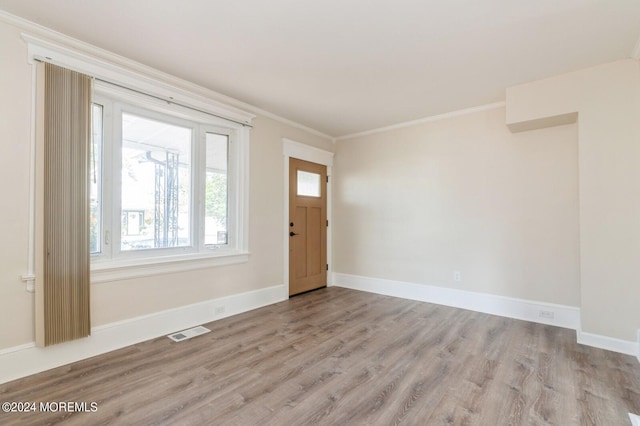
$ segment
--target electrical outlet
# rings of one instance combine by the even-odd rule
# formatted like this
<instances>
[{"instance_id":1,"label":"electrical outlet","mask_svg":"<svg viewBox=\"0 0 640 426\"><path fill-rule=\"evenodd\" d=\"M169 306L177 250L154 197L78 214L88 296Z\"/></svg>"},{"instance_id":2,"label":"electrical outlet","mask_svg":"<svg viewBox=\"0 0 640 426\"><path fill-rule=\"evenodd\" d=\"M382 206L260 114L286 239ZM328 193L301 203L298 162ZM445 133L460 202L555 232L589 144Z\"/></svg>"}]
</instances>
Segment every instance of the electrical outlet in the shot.
<instances>
[{"instance_id":1,"label":"electrical outlet","mask_svg":"<svg viewBox=\"0 0 640 426\"><path fill-rule=\"evenodd\" d=\"M539 315L540 317L550 319L554 319L554 313L555 312L551 311L540 310Z\"/></svg>"},{"instance_id":2,"label":"electrical outlet","mask_svg":"<svg viewBox=\"0 0 640 426\"><path fill-rule=\"evenodd\" d=\"M225 307L223 306L217 306L216 308L215 306L215 311L214 311L216 315L223 314L225 311Z\"/></svg>"},{"instance_id":3,"label":"electrical outlet","mask_svg":"<svg viewBox=\"0 0 640 426\"><path fill-rule=\"evenodd\" d=\"M454 283L455 282L461 282L461 272L459 271L454 271L453 276Z\"/></svg>"}]
</instances>

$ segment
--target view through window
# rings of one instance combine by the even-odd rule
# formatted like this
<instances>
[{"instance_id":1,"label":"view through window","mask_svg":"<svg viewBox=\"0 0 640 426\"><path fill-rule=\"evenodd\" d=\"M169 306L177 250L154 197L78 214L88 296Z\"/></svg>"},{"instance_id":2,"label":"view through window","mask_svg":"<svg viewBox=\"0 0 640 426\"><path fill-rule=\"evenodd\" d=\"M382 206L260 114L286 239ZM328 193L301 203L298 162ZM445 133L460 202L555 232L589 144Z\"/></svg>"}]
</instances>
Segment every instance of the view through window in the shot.
<instances>
[{"instance_id":1,"label":"view through window","mask_svg":"<svg viewBox=\"0 0 640 426\"><path fill-rule=\"evenodd\" d=\"M122 113L121 200L121 212L123 220L121 228L121 250L130 250L190 246L191 180L191 157L192 129L141 117L128 113ZM133 212L137 212L135 220L131 220Z\"/></svg>"},{"instance_id":2,"label":"view through window","mask_svg":"<svg viewBox=\"0 0 640 426\"><path fill-rule=\"evenodd\" d=\"M92 131L90 179L91 253L101 259L123 256L127 253L151 253L160 250L184 250L195 253L204 250L234 249L231 225L238 222L233 206L230 201L239 195L231 180L234 128L190 121L124 104L99 96L92 107Z\"/></svg>"}]
</instances>

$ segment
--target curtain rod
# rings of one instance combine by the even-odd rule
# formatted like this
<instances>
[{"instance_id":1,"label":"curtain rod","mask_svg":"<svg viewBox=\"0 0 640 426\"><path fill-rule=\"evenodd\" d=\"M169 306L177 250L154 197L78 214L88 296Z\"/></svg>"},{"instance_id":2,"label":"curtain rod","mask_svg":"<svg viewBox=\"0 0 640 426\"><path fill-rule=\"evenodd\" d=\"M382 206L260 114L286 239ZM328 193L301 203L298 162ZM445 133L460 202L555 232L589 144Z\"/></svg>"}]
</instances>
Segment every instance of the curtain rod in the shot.
<instances>
[{"instance_id":1,"label":"curtain rod","mask_svg":"<svg viewBox=\"0 0 640 426\"><path fill-rule=\"evenodd\" d=\"M231 122L247 127L252 128L254 126L248 123L236 120L219 115L197 108L174 101L172 98L166 99L162 97L144 92L139 90L106 80L96 77L91 76L94 80L124 89L133 92L146 96L171 104L185 108L208 115ZM38 58L33 59L39 62L47 62L46 60Z\"/></svg>"},{"instance_id":2,"label":"curtain rod","mask_svg":"<svg viewBox=\"0 0 640 426\"><path fill-rule=\"evenodd\" d=\"M162 97L154 95L109 81L94 77L95 80L130 91L146 96L171 104L175 105L208 115L228 121L247 127L253 128L254 127L250 124L232 119L222 116L200 109L174 101L172 98L166 99Z\"/></svg>"}]
</instances>

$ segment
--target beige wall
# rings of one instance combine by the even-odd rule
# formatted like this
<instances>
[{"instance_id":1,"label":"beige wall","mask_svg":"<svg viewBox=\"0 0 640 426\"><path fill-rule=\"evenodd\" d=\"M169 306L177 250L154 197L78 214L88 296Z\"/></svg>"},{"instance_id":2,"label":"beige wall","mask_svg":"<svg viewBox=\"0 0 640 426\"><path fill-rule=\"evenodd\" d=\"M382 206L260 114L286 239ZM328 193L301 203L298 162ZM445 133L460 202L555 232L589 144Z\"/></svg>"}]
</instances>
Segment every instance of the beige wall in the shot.
<instances>
[{"instance_id":1,"label":"beige wall","mask_svg":"<svg viewBox=\"0 0 640 426\"><path fill-rule=\"evenodd\" d=\"M259 115L255 120L251 138L250 197L250 259L248 263L124 281L101 283L92 286L92 323L96 326L218 297L284 284L283 257L284 214L282 137L330 150L334 149L332 142L299 129ZM4 243L0 247L0 350L33 341L34 327L33 294L26 292L19 276L27 272L28 264L29 177L31 93L31 68L27 63L26 45L20 37L20 30L0 21L0 124L0 180L3 184L4 209L0 209L0 225Z\"/></svg>"},{"instance_id":2,"label":"beige wall","mask_svg":"<svg viewBox=\"0 0 640 426\"><path fill-rule=\"evenodd\" d=\"M450 287L581 307L581 332L634 342L640 325L640 288L635 267L640 255L640 64L637 60L623 60L507 89L506 109L486 111L338 142L335 169L334 267L336 272ZM453 283L453 270L462 271L462 283Z\"/></svg>"},{"instance_id":3,"label":"beige wall","mask_svg":"<svg viewBox=\"0 0 640 426\"><path fill-rule=\"evenodd\" d=\"M284 284L283 264L285 225L284 220L284 179L282 141L283 137L328 150L333 150L333 143L265 117L256 117L251 137L250 214L249 249L251 253L249 263L225 266L167 275L92 285L92 315L93 325L99 325L228 295Z\"/></svg>"},{"instance_id":4,"label":"beige wall","mask_svg":"<svg viewBox=\"0 0 640 426\"><path fill-rule=\"evenodd\" d=\"M505 125L505 108L494 109L338 142L334 171L334 267L336 272L448 287L553 303L578 306L580 302L579 273L577 129L575 124L513 135ZM461 271L462 281L458 284L453 281L453 270Z\"/></svg>"},{"instance_id":5,"label":"beige wall","mask_svg":"<svg viewBox=\"0 0 640 426\"><path fill-rule=\"evenodd\" d=\"M583 331L634 341L640 324L640 292L634 266L640 255L640 69L638 62L630 59L508 89L506 107L338 142L334 168L333 271L449 287L581 307ZM140 279L92 285L93 325L100 325L213 298L283 284L283 167L281 138L285 137L328 150L335 148L328 140L259 115L256 119L251 141L250 259L248 263ZM31 68L27 63L26 47L17 28L0 21L0 172L5 208L0 209L0 226L5 243L0 246L0 350L33 341L33 294L26 292L19 276L27 271L28 261ZM511 134L504 121L520 129L560 123L577 111L579 123ZM453 270L462 271L462 283L453 283Z\"/></svg>"},{"instance_id":6,"label":"beige wall","mask_svg":"<svg viewBox=\"0 0 640 426\"><path fill-rule=\"evenodd\" d=\"M507 122L515 128L537 122L542 118L578 113L581 282L582 331L636 342L636 333L640 326L640 286L638 282L637 264L640 257L640 62L633 60L623 60L507 89Z\"/></svg>"},{"instance_id":7,"label":"beige wall","mask_svg":"<svg viewBox=\"0 0 640 426\"><path fill-rule=\"evenodd\" d=\"M3 202L0 211L0 234L4 240L0 247L0 348L7 347L32 341L34 324L33 294L27 293L19 276L28 272L29 190L31 83L31 70L26 61L26 50L17 30L0 22L0 178Z\"/></svg>"}]
</instances>

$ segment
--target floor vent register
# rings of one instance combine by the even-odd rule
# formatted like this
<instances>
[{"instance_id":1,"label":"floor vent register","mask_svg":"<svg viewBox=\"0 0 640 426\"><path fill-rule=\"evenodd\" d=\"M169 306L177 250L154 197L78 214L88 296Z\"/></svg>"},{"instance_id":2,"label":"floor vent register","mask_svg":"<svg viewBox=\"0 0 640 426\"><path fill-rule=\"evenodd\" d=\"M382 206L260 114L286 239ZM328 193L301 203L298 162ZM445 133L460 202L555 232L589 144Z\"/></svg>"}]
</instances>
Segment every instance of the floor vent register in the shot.
<instances>
[{"instance_id":1,"label":"floor vent register","mask_svg":"<svg viewBox=\"0 0 640 426\"><path fill-rule=\"evenodd\" d=\"M176 342L180 342L212 331L202 326L198 326L192 328L174 333L167 336L172 340Z\"/></svg>"}]
</instances>

